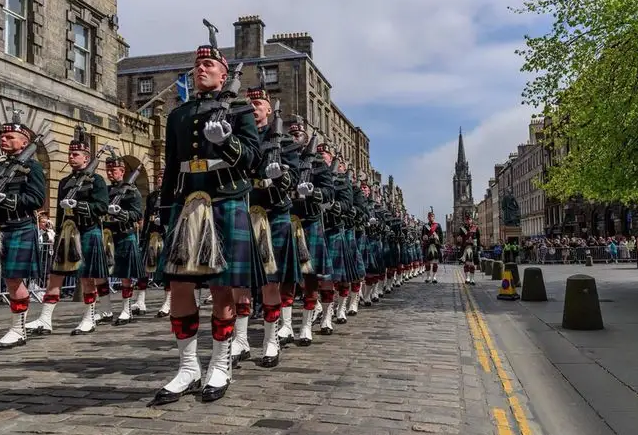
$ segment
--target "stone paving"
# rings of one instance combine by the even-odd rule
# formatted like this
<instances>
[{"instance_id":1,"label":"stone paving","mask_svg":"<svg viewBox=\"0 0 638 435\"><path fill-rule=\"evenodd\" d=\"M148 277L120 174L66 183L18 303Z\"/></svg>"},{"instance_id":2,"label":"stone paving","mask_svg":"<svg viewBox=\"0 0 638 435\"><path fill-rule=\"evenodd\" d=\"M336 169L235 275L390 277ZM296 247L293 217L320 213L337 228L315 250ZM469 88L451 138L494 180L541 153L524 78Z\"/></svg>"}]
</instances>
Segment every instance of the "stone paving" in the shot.
<instances>
[{"instance_id":1,"label":"stone paving","mask_svg":"<svg viewBox=\"0 0 638 435\"><path fill-rule=\"evenodd\" d=\"M515 427L516 421L497 373L507 374L508 366L486 371L478 357L476 341L481 339L469 314L468 291L459 282L458 268L448 266L437 285L425 284L420 277L387 296L371 308L362 307L358 316L349 318L347 325L335 325L335 334L327 337L315 334L312 346L306 349L289 344L283 351L280 366L266 370L256 364L261 352L262 328L257 321L251 323L250 332L253 360L244 362L234 373L234 380L225 398L213 404L201 404L192 395L177 403L155 408L146 407L154 392L173 376L178 362L177 352L167 319L154 319L149 313L133 324L119 327L101 326L94 335L73 338L69 334L81 316L82 304L63 302L56 310L54 335L48 337L31 339L26 346L2 352L0 359L0 433L135 434L181 433L294 434L332 433L339 434L397 435L411 433L480 435L514 433L507 426ZM207 367L211 344L209 322L203 321L199 332L203 368ZM162 291L151 291L147 299L152 313L160 306ZM8 308L2 306L0 316L4 328L8 323ZM211 308L204 306L201 313L202 320L208 318ZM33 304L30 320L39 314L39 305ZM294 322L299 323L300 311L296 308Z\"/></svg>"}]
</instances>

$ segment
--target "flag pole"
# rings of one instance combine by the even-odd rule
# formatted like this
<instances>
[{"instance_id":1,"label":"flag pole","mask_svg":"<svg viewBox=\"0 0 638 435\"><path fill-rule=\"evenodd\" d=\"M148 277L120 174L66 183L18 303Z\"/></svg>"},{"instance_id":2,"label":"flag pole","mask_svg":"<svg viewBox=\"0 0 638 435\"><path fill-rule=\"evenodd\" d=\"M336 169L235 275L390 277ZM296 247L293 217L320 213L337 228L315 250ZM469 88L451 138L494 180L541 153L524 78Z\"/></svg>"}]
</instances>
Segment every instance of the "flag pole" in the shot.
<instances>
[{"instance_id":1,"label":"flag pole","mask_svg":"<svg viewBox=\"0 0 638 435\"><path fill-rule=\"evenodd\" d=\"M157 94L150 100L142 106L135 111L139 113L149 106L155 101L163 95L169 91L172 90L173 87L177 85L179 81L179 76L177 80L176 80L163 90ZM194 68L193 68L186 73L186 77L188 77L196 69Z\"/></svg>"}]
</instances>

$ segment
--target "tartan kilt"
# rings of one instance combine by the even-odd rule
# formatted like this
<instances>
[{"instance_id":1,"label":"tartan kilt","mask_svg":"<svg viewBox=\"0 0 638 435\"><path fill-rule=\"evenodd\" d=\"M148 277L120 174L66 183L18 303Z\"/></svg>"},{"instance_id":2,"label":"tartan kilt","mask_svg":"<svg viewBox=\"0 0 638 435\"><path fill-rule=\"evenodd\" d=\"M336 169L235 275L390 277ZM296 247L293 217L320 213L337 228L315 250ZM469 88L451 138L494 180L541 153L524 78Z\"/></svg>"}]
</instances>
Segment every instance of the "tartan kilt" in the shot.
<instances>
[{"instance_id":1,"label":"tartan kilt","mask_svg":"<svg viewBox=\"0 0 638 435\"><path fill-rule=\"evenodd\" d=\"M250 288L252 283L253 275L252 269L253 265L252 260L254 238L247 205L245 198L228 198L212 204L214 222L220 241L222 254L227 264L220 273L203 275L194 275L163 273L163 279L166 284L171 281L182 282L187 282L212 286ZM173 204L170 222L162 255L159 264L163 270L168 261L177 222L184 204Z\"/></svg>"},{"instance_id":2,"label":"tartan kilt","mask_svg":"<svg viewBox=\"0 0 638 435\"><path fill-rule=\"evenodd\" d=\"M26 279L36 279L40 278L40 252L38 232L35 223L29 223L26 227L2 231L1 274L3 278L15 279L19 278Z\"/></svg>"},{"instance_id":3,"label":"tartan kilt","mask_svg":"<svg viewBox=\"0 0 638 435\"><path fill-rule=\"evenodd\" d=\"M269 211L268 216L272 237L272 242L275 259L278 269L276 273L268 276L268 281L272 283L301 283L303 277L301 272L301 268L298 256L297 242L294 236L289 212Z\"/></svg>"},{"instance_id":4,"label":"tartan kilt","mask_svg":"<svg viewBox=\"0 0 638 435\"><path fill-rule=\"evenodd\" d=\"M333 272L332 262L325 237L323 225L321 220L310 221L306 220L302 220L302 225L305 233L306 241L315 274L324 279L327 280L331 279Z\"/></svg>"},{"instance_id":5,"label":"tartan kilt","mask_svg":"<svg viewBox=\"0 0 638 435\"><path fill-rule=\"evenodd\" d=\"M80 237L83 261L77 276L81 278L108 278L109 274L106 254L102 230L98 225L86 231L80 233ZM56 274L65 275L65 272L55 272ZM74 274L73 271L67 274Z\"/></svg>"},{"instance_id":6,"label":"tartan kilt","mask_svg":"<svg viewBox=\"0 0 638 435\"><path fill-rule=\"evenodd\" d=\"M348 282L356 282L362 280L365 276L365 268L362 257L358 250L354 229L345 229L344 234L346 241L346 270L350 279Z\"/></svg>"},{"instance_id":7,"label":"tartan kilt","mask_svg":"<svg viewBox=\"0 0 638 435\"><path fill-rule=\"evenodd\" d=\"M384 244L384 251L385 263L388 268L397 268L399 264L399 258L400 252L398 243L395 241L390 241Z\"/></svg>"},{"instance_id":8,"label":"tartan kilt","mask_svg":"<svg viewBox=\"0 0 638 435\"><path fill-rule=\"evenodd\" d=\"M142 261L142 256L139 247L137 236L135 232L125 233L113 233L114 251L114 267L111 276L115 278L129 278L138 279L146 276Z\"/></svg>"},{"instance_id":9,"label":"tartan kilt","mask_svg":"<svg viewBox=\"0 0 638 435\"><path fill-rule=\"evenodd\" d=\"M356 275L354 281L360 281L364 279L366 274L364 253L366 244L365 241L367 238L364 232L361 232L361 236L357 238L355 229L349 229L345 231L348 239L350 247L350 252L352 253L353 257ZM360 241L363 244L363 248L361 248Z\"/></svg>"},{"instance_id":10,"label":"tartan kilt","mask_svg":"<svg viewBox=\"0 0 638 435\"><path fill-rule=\"evenodd\" d=\"M366 271L366 275L377 275L384 272L384 268L379 264L378 260L381 256L380 254L381 248L381 244L380 240L368 238L367 242L367 246L365 251Z\"/></svg>"},{"instance_id":11,"label":"tartan kilt","mask_svg":"<svg viewBox=\"0 0 638 435\"><path fill-rule=\"evenodd\" d=\"M400 245L400 264L405 265L409 264L410 262L409 250L408 246L404 243Z\"/></svg>"},{"instance_id":12,"label":"tartan kilt","mask_svg":"<svg viewBox=\"0 0 638 435\"><path fill-rule=\"evenodd\" d=\"M347 272L347 263L346 259L347 251L347 243L343 229L337 227L326 230L325 234L333 272L331 277L331 281L337 283L349 283L352 278L354 271Z\"/></svg>"}]
</instances>

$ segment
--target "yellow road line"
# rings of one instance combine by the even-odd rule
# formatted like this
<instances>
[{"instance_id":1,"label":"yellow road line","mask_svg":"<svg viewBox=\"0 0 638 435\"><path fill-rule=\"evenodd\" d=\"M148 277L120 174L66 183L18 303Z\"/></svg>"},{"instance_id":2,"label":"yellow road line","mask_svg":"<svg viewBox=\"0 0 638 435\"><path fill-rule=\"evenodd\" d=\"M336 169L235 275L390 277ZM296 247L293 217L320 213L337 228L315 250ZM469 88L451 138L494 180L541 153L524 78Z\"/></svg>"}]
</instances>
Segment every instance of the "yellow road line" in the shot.
<instances>
[{"instance_id":1,"label":"yellow road line","mask_svg":"<svg viewBox=\"0 0 638 435\"><path fill-rule=\"evenodd\" d=\"M474 323L474 328L478 325L478 330L489 351L489 354L503 388L508 397L509 404L520 429L521 435L533 435L524 411L517 398L513 394L514 391L509 377L505 371L498 352L495 347L490 333L482 314L479 309L475 299L464 282L459 270L457 268L456 273L457 280L463 289L463 292L468 300L464 302L467 316L469 310L468 323ZM505 412L498 408L494 408L493 412L497 420L496 411ZM499 423L499 435L509 433L507 432L501 432L501 427ZM482 367L481 357L477 349L477 354ZM470 327L473 335L475 333L471 324ZM469 316L473 317L471 322Z\"/></svg>"},{"instance_id":2,"label":"yellow road line","mask_svg":"<svg viewBox=\"0 0 638 435\"><path fill-rule=\"evenodd\" d=\"M513 431L509 424L506 413L503 409L499 408L493 408L492 413L497 423L498 435L513 435Z\"/></svg>"}]
</instances>

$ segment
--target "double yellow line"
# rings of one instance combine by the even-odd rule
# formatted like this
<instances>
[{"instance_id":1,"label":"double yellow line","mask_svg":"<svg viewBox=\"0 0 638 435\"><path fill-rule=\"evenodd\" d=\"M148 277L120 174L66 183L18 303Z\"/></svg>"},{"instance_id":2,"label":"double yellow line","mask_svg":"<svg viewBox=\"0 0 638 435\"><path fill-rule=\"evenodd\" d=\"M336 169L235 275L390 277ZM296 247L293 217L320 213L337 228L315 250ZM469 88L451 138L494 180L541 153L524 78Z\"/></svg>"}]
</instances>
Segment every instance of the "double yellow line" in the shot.
<instances>
[{"instance_id":1,"label":"double yellow line","mask_svg":"<svg viewBox=\"0 0 638 435\"><path fill-rule=\"evenodd\" d=\"M493 365L507 397L508 402L518 426L521 435L533 435L524 411L517 397L515 396L511 381L504 369L502 362L483 316L473 296L464 282L461 273L457 268L456 273L457 282L463 290L461 295L465 295L463 302L470 330L472 335L477 356L480 364L486 373L490 373ZM492 413L497 423L499 435L514 435L512 429L509 424L505 410L498 408L493 408Z\"/></svg>"}]
</instances>

